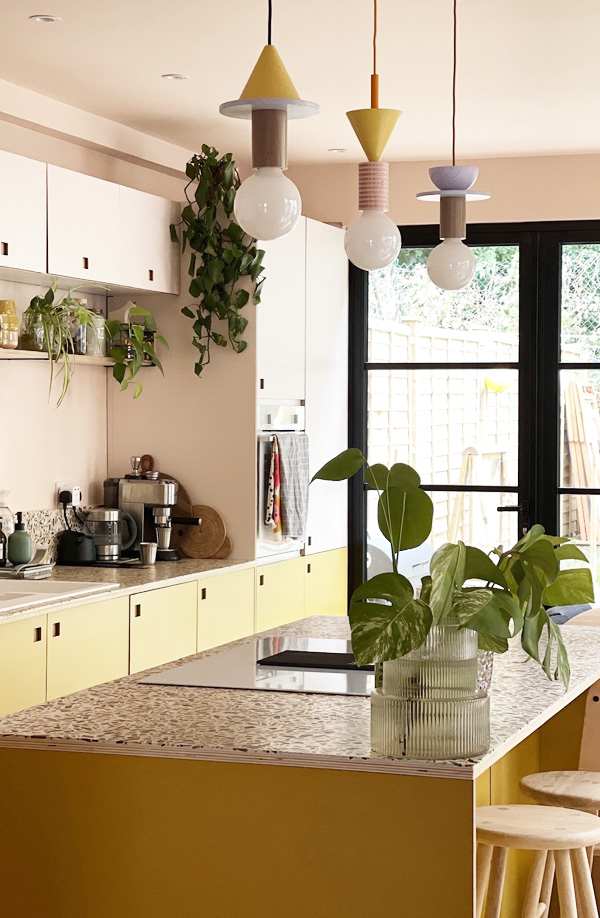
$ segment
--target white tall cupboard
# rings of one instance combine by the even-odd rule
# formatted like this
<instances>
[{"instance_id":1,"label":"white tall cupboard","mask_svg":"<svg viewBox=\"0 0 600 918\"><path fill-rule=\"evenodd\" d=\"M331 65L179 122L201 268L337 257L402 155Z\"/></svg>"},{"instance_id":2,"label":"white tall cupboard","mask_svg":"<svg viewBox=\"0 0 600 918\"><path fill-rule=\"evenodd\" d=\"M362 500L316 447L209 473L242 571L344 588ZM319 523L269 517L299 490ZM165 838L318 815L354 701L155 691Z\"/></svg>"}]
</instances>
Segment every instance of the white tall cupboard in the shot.
<instances>
[{"instance_id":1,"label":"white tall cupboard","mask_svg":"<svg viewBox=\"0 0 600 918\"><path fill-rule=\"evenodd\" d=\"M343 244L344 230L308 219L306 231L306 429L309 439L309 465L311 477L324 463L348 447L348 263ZM308 523L306 536L306 554L319 553L347 545L347 483L317 481L310 485Z\"/></svg>"}]
</instances>

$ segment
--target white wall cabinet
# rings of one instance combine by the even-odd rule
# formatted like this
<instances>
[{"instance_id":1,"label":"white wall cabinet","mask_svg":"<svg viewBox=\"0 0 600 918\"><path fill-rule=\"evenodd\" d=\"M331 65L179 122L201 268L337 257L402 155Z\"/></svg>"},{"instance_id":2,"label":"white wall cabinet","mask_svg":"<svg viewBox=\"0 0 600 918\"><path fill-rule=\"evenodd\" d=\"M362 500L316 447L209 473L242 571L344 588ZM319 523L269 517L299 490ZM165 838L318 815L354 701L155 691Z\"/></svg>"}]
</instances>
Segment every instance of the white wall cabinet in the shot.
<instances>
[{"instance_id":1,"label":"white wall cabinet","mask_svg":"<svg viewBox=\"0 0 600 918\"><path fill-rule=\"evenodd\" d=\"M165 293L178 293L180 280L179 245L171 241L169 226L178 220L178 206L169 200L128 187L119 186L119 282L128 286Z\"/></svg>"},{"instance_id":2,"label":"white wall cabinet","mask_svg":"<svg viewBox=\"0 0 600 918\"><path fill-rule=\"evenodd\" d=\"M46 269L46 164L9 153L0 151L0 266L44 273Z\"/></svg>"},{"instance_id":3,"label":"white wall cabinet","mask_svg":"<svg viewBox=\"0 0 600 918\"><path fill-rule=\"evenodd\" d=\"M265 251L265 280L261 301L257 308L257 360L258 398L279 401L285 399L302 400L305 396L305 278L306 256L306 218L301 217L294 230L282 238L257 244Z\"/></svg>"},{"instance_id":4,"label":"white wall cabinet","mask_svg":"<svg viewBox=\"0 0 600 918\"><path fill-rule=\"evenodd\" d=\"M307 220L306 265L306 429L309 439L309 467L311 478L324 463L348 447L348 263L343 244L344 230L312 220ZM347 545L347 482L317 482L310 485L306 548L306 554L323 552Z\"/></svg>"},{"instance_id":5,"label":"white wall cabinet","mask_svg":"<svg viewBox=\"0 0 600 918\"><path fill-rule=\"evenodd\" d=\"M86 279L99 283L118 284L120 263L118 229L119 205L119 185L49 164L48 169L48 273Z\"/></svg>"}]
</instances>

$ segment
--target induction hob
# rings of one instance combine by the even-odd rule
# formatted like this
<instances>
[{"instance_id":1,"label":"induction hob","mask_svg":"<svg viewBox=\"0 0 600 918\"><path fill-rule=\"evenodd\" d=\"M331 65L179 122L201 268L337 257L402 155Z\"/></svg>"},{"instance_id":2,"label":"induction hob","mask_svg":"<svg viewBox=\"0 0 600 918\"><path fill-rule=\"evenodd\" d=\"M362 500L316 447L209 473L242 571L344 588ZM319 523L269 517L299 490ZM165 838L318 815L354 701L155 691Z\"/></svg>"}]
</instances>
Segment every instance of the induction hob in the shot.
<instances>
[{"instance_id":1,"label":"induction hob","mask_svg":"<svg viewBox=\"0 0 600 918\"><path fill-rule=\"evenodd\" d=\"M301 637L268 637L234 647L226 647L221 651L153 674L141 680L140 684L153 685L308 693L359 696L369 696L374 688L374 672L357 668L351 656L351 645L349 641L337 639L320 639ZM264 665L259 661L284 653L282 664L276 660ZM331 665L328 666L327 654L331 654ZM301 652L294 658L292 652ZM311 654L315 655L311 662Z\"/></svg>"}]
</instances>

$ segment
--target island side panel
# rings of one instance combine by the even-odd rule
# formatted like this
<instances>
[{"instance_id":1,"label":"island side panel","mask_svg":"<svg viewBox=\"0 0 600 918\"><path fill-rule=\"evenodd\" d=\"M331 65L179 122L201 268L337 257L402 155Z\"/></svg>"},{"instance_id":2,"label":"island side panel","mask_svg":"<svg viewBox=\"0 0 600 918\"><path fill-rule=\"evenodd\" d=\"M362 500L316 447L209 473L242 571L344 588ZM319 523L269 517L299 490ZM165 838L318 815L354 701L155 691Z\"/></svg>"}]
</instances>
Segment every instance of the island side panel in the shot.
<instances>
[{"instance_id":1,"label":"island side panel","mask_svg":"<svg viewBox=\"0 0 600 918\"><path fill-rule=\"evenodd\" d=\"M401 914L416 918L471 918L473 911L473 785L472 781L305 768L219 763L102 754L1 749L0 780L4 790L0 831L0 883L4 913L26 918L146 918L218 916L261 918L270 913L292 918L358 918L371 914Z\"/></svg>"}]
</instances>

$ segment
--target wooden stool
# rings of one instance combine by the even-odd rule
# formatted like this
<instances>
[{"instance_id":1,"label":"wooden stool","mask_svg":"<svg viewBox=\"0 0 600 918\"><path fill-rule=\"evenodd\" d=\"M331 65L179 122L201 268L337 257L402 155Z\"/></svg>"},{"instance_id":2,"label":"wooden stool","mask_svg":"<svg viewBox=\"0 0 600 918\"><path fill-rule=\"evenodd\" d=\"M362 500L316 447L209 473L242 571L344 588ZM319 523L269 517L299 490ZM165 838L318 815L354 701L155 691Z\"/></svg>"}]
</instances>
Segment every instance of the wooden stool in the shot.
<instances>
[{"instance_id":1,"label":"wooden stool","mask_svg":"<svg viewBox=\"0 0 600 918\"><path fill-rule=\"evenodd\" d=\"M485 918L499 918L500 914L508 848L536 851L528 881L521 918L547 918L555 871L562 918L599 918L585 849L600 843L600 818L590 813L564 808L514 805L479 807L476 815L477 832L476 917L481 918L487 889Z\"/></svg>"},{"instance_id":2,"label":"wooden stool","mask_svg":"<svg viewBox=\"0 0 600 918\"><path fill-rule=\"evenodd\" d=\"M557 771L533 774L525 777L521 780L521 787L526 794L541 804L584 810L597 814L600 810L600 772L574 771Z\"/></svg>"}]
</instances>

